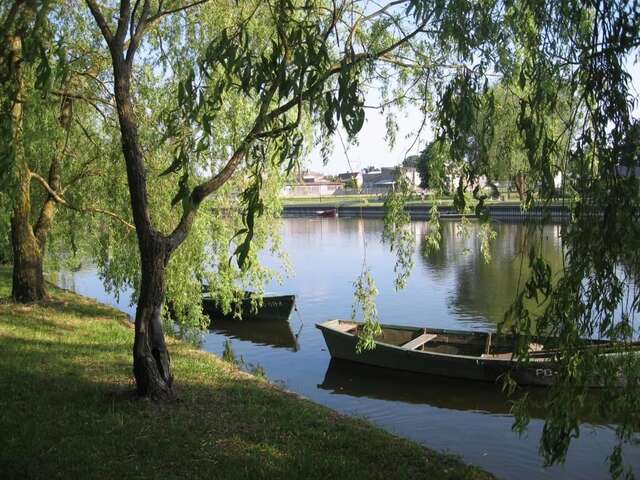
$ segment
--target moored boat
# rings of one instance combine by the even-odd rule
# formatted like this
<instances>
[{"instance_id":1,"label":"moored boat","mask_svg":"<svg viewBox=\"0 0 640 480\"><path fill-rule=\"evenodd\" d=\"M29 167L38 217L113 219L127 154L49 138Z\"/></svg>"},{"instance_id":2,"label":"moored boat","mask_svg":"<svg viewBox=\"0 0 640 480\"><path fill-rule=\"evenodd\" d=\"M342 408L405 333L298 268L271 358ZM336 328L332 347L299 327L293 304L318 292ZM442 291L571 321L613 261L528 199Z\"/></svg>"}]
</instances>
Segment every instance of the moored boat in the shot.
<instances>
[{"instance_id":1,"label":"moored boat","mask_svg":"<svg viewBox=\"0 0 640 480\"><path fill-rule=\"evenodd\" d=\"M337 217L338 213L336 208L328 208L330 209L321 210L317 210L316 213L319 217L326 217L330 218Z\"/></svg>"},{"instance_id":2,"label":"moored boat","mask_svg":"<svg viewBox=\"0 0 640 480\"><path fill-rule=\"evenodd\" d=\"M253 292L246 292L241 301L240 310L242 320L287 320L292 312L295 302L295 295L280 295L262 296L262 304L255 304ZM213 319L234 319L234 314L237 310L237 305L232 305L231 311L227 313L223 311L222 306L205 292L202 299L203 312Z\"/></svg>"},{"instance_id":3,"label":"moored boat","mask_svg":"<svg viewBox=\"0 0 640 480\"><path fill-rule=\"evenodd\" d=\"M508 372L518 384L546 386L553 384L557 372L554 367L554 350L558 343L553 337L537 337L529 343L530 361L520 362L513 357L514 345L517 339L512 336L496 336L490 333L390 325L382 325L382 334L375 338L376 348L357 353L358 334L363 324L359 322L340 320L332 320L315 326L321 330L332 358L340 359L399 370L463 379L494 382ZM603 340L586 340L584 345L606 348L608 342Z\"/></svg>"}]
</instances>

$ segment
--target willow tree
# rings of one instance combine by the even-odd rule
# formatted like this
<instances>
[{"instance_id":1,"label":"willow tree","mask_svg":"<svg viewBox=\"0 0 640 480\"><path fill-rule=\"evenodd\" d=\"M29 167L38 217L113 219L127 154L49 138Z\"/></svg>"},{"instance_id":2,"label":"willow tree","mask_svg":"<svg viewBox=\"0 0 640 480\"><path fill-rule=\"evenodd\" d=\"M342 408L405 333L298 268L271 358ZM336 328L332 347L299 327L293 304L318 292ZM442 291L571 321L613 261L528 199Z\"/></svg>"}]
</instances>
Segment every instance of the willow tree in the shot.
<instances>
[{"instance_id":1,"label":"willow tree","mask_svg":"<svg viewBox=\"0 0 640 480\"><path fill-rule=\"evenodd\" d=\"M252 259L251 242L255 235L255 226L265 207L263 187L268 167L275 165L282 173L292 169L304 144L303 124L322 124L325 134L334 130L339 122L351 136L357 134L364 121L363 88L377 79L382 64L396 69L423 52L416 42L436 11L423 9L421 2L392 2L379 9L364 11L366 2L289 1L228 3L205 2L183 3L121 0L116 7L87 0L88 6L105 41L112 59L114 92L140 258L141 277L135 323L134 370L138 394L166 399L174 396L173 378L161 320L165 289L165 276L168 262L189 235L206 198L217 195L236 175L249 179L236 204L244 220L235 254L241 269ZM164 231L157 228L149 202L148 158L140 138L133 71L149 58L147 54L154 48L171 48L170 43L181 39L161 34L168 20L176 15L201 38L191 48L199 53L191 65L174 65L170 71L183 77L174 92L175 107L167 115L160 127L176 155L163 173L178 178L177 192L171 203L182 211L174 226ZM219 133L232 116L229 99L239 96L250 106L250 121L223 145L215 145ZM208 168L198 168L198 152L209 152L215 147L217 158ZM213 8L219 20L216 28L205 27L200 18Z\"/></svg>"},{"instance_id":2,"label":"willow tree","mask_svg":"<svg viewBox=\"0 0 640 480\"><path fill-rule=\"evenodd\" d=\"M640 273L638 252L640 228L637 215L640 200L637 167L640 161L637 122L632 115L635 99L631 92L627 62L637 55L640 44L640 8L637 2L607 1L594 2L542 2L533 5L515 3L529 21L523 23L510 19L514 39L523 46L524 63L516 78L526 94L522 97L518 121L531 169L538 173L541 181L539 195L547 203L554 197L553 169L559 162L565 173L565 188L572 219L563 241L567 254L563 268L556 272L535 248L530 255L531 275L508 315L518 330L527 331L534 316L524 306L526 298L534 298L545 306L544 314L537 316L537 329L559 337L562 352L558 357L558 379L547 400L548 418L544 427L541 445L547 462L552 463L565 457L571 437L579 433L578 412L570 407L584 401L589 383L599 380L606 386L598 406L616 420L619 444L611 455L611 471L614 476L622 475L622 443L637 441L640 428L640 359L630 344L639 337L635 316L640 306L640 295L636 287ZM609 339L616 345L615 354L606 356L583 349L581 339L595 336ZM560 112L572 140L569 144L561 142L546 121L547 113ZM573 94L568 107L559 92L562 85L568 85Z\"/></svg>"},{"instance_id":3,"label":"willow tree","mask_svg":"<svg viewBox=\"0 0 640 480\"><path fill-rule=\"evenodd\" d=\"M639 338L635 317L640 307L638 247L640 225L638 221L640 146L638 119L633 116L634 97L630 85L629 65L637 58L640 41L640 8L637 2L615 1L513 1L482 4L461 15L456 1L449 14L459 16L459 28L443 32L465 67L443 81L433 119L439 139L448 146L448 168L462 173L454 201L461 211L472 207L487 227L486 195L477 186L478 177L490 169L490 144L496 133L491 123L479 132L476 127L486 105L488 91L497 79L517 86L515 123L531 185L522 206L526 209L537 203L547 208L555 198L554 173L562 170L564 202L570 214L570 224L562 237L566 254L561 265L555 265L542 256L540 247L531 247L525 283L505 316L504 328L523 336L515 355L522 361L528 361L527 336L535 333L558 337L556 381L545 402L547 414L540 447L548 465L564 460L571 440L579 435L580 406L586 401L589 384L604 384L597 407L615 421L619 442L610 457L613 476L625 474L622 461L623 443L637 443L640 426L640 358L632 343ZM605 355L596 349L585 349L583 339L593 337L608 338L615 347ZM517 429L526 426L526 398L517 405ZM489 30L497 41L492 45L481 45Z\"/></svg>"},{"instance_id":4,"label":"willow tree","mask_svg":"<svg viewBox=\"0 0 640 480\"><path fill-rule=\"evenodd\" d=\"M15 163L18 172L17 197L11 220L11 233L13 248L14 273L13 278L13 297L19 301L30 301L44 298L45 294L42 262L45 238L50 225L51 211L51 202L43 204L35 229L31 226L30 171L27 164L24 141L24 105L28 89L23 63L31 59L25 56L24 43L27 43L26 53L32 57L37 55L39 45L28 45L31 39L40 38L42 26L48 15L48 4L42 4L39 9L35 3L14 2L3 7L2 26L4 37L1 59L3 68L2 83L3 114L2 131L7 151L3 153L3 165L8 171L8 166ZM52 166L50 181L58 175L56 167Z\"/></svg>"},{"instance_id":5,"label":"willow tree","mask_svg":"<svg viewBox=\"0 0 640 480\"><path fill-rule=\"evenodd\" d=\"M0 130L3 142L0 151L0 178L3 188L3 213L10 211L10 234L11 254L5 257L13 262L12 297L20 303L46 299L43 269L47 244L55 222L56 211L61 205L76 212L114 214L98 206L94 200L80 193L102 173L98 166L105 150L104 133L109 127L104 111L110 109L109 93L94 77L104 63L93 51L86 30L73 13L61 16L64 5L57 1L37 2L16 0L2 5L0 13L4 41L0 50L0 96L3 115Z\"/></svg>"}]
</instances>

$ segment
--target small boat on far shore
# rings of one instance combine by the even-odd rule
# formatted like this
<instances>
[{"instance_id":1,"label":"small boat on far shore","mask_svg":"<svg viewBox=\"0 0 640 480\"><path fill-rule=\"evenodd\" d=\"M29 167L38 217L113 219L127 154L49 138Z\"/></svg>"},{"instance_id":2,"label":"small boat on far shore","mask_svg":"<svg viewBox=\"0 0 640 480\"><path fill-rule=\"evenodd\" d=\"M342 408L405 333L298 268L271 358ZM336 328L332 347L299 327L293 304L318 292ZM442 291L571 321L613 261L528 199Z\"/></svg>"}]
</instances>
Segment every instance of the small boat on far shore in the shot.
<instances>
[{"instance_id":1,"label":"small boat on far shore","mask_svg":"<svg viewBox=\"0 0 640 480\"><path fill-rule=\"evenodd\" d=\"M321 210L317 210L316 213L319 217L328 218L334 218L338 216L338 213L337 208L328 208L330 209Z\"/></svg>"},{"instance_id":2,"label":"small boat on far shore","mask_svg":"<svg viewBox=\"0 0 640 480\"><path fill-rule=\"evenodd\" d=\"M375 339L376 348L357 353L356 346L363 323L345 320L332 320L315 326L322 332L332 358L346 360L380 367L454 378L494 382L508 372L519 385L549 386L553 384L557 373L554 362L558 342L554 337L534 337L529 344L529 362L520 362L513 358L514 345L518 338L509 335L499 336L486 332L475 332L392 325L381 325L383 333ZM605 354L612 351L607 340L585 340L585 348L597 348ZM590 387L601 387L600 383Z\"/></svg>"}]
</instances>

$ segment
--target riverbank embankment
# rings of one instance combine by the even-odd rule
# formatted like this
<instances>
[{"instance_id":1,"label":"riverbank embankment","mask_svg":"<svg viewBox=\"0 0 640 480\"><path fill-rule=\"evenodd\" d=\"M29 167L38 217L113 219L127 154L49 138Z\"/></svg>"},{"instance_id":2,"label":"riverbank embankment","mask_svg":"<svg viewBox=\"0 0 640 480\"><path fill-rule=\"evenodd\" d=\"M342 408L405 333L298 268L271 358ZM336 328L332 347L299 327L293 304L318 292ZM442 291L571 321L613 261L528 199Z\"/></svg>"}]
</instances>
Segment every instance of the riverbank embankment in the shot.
<instances>
[{"instance_id":1,"label":"riverbank embankment","mask_svg":"<svg viewBox=\"0 0 640 480\"><path fill-rule=\"evenodd\" d=\"M336 208L338 217L345 218L365 218L380 219L384 218L384 206L380 204L351 204L338 202L334 203L328 201L320 203L294 203L290 201L283 206L283 217L318 217L318 212ZM569 211L566 206L558 205L553 205L546 207L537 206L527 211L523 211L519 203L499 203L487 205L488 216L494 220L517 221L533 219L540 220L545 219L555 222L559 222L569 218ZM412 220L425 220L430 218L432 205L424 203L406 205L406 210L410 215ZM459 219L462 215L451 205L439 205L438 214L440 218ZM467 217L474 218L476 214L470 213Z\"/></svg>"},{"instance_id":2,"label":"riverbank embankment","mask_svg":"<svg viewBox=\"0 0 640 480\"><path fill-rule=\"evenodd\" d=\"M178 387L179 402L161 405L134 399L131 366L132 328L125 313L49 285L51 299L45 304L18 305L10 302L10 270L0 266L0 456L0 478L196 478L219 479L296 478L397 478L484 479L493 477L477 468L465 465L455 457L433 451L390 434L362 420L348 418L278 388L184 342L172 338L168 340Z\"/></svg>"}]
</instances>

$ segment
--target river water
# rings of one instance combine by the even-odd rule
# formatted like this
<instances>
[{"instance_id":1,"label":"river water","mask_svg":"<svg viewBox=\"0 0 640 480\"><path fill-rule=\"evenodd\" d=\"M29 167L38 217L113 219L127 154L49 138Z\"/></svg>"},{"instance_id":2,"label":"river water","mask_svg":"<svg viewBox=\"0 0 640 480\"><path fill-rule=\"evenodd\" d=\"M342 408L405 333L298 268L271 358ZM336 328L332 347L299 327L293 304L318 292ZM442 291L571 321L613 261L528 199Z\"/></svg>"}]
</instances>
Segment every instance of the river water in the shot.
<instances>
[{"instance_id":1,"label":"river water","mask_svg":"<svg viewBox=\"0 0 640 480\"><path fill-rule=\"evenodd\" d=\"M353 298L353 282L361 271L364 259L374 275L379 292L377 306L383 323L485 331L495 329L514 297L518 283L523 281L523 251L526 257L532 238L537 241L552 266L560 267L562 260L561 225L546 226L542 231L519 224L501 223L494 225L497 235L490 248L492 262L483 261L473 224L469 235L461 235L459 222L443 222L441 247L438 253L424 254L423 223L413 223L418 239L414 259L414 268L405 289L399 292L394 289L394 258L381 240L382 222L378 220L288 218L283 221L283 245L293 266L293 274L280 285L270 285L269 292L297 295L297 309L287 322L274 322L261 327L249 322L219 323L217 329L204 335L202 349L221 355L226 339L231 339L234 351L249 367L261 365L270 380L344 414L363 417L392 432L419 442L431 448L459 455L467 462L484 468L503 478L518 479L554 478L596 479L608 477L606 458L615 444L614 428L595 418L585 418L579 438L573 441L565 465L545 468L537 450L543 423L543 412L534 408L527 434L520 436L513 432L509 402L495 385L389 372L381 369L330 360L324 341L314 324L335 318L350 318ZM78 272L58 276L60 285L134 313L125 296L118 301L104 290L94 268L87 268ZM626 459L636 473L640 473L640 447L625 450ZM545 393L538 388L530 393L538 399Z\"/></svg>"}]
</instances>

